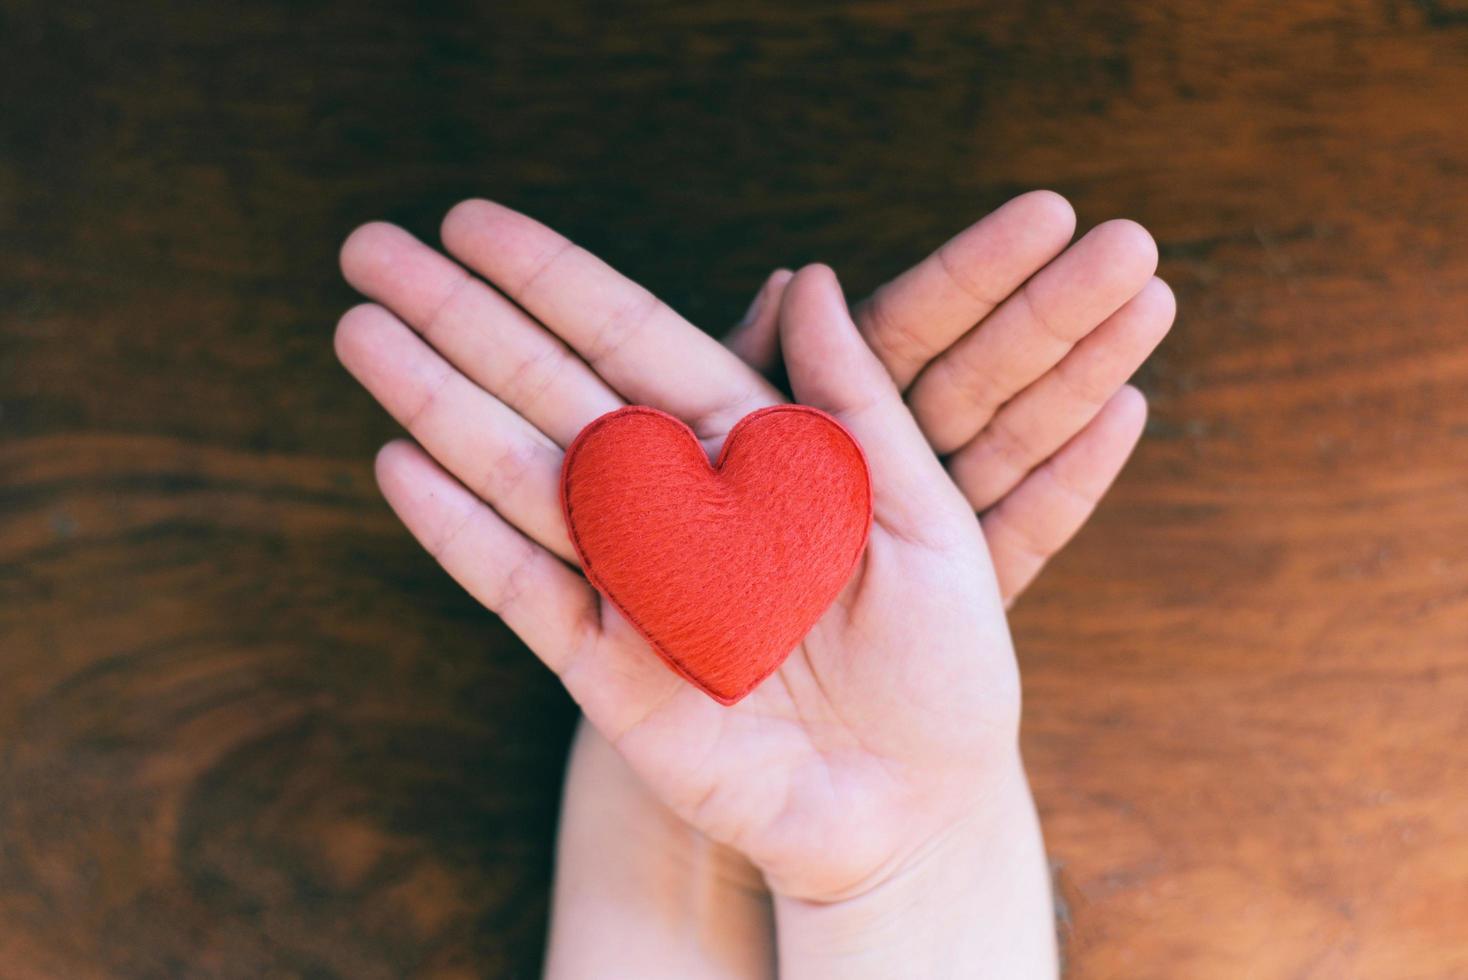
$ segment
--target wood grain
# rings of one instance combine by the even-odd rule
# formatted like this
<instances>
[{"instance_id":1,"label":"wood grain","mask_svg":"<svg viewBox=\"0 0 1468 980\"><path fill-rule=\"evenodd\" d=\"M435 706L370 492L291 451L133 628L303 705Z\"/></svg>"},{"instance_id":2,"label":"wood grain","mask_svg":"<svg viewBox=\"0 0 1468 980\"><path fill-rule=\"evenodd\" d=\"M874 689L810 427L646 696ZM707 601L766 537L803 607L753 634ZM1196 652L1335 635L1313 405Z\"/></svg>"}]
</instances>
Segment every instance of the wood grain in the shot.
<instances>
[{"instance_id":1,"label":"wood grain","mask_svg":"<svg viewBox=\"0 0 1468 980\"><path fill-rule=\"evenodd\" d=\"M1468 9L1452 0L1011 3L873 0L858 3L246 5L0 2L0 876L0 972L6 979L121 977L530 977L539 969L555 805L572 707L508 633L447 581L396 525L370 484L370 456L393 427L334 363L328 336L351 296L334 274L335 246L357 221L386 216L431 238L446 206L469 193L498 197L571 232L712 331L733 319L768 268L821 258L859 294L1016 190L1048 185L1072 198L1084 223L1127 214L1154 229L1183 313L1166 349L1138 379L1154 402L1150 438L1101 513L1015 612L1027 693L1027 748L1061 888L1073 977L1448 978L1468 976L1468 258Z\"/></svg>"}]
</instances>

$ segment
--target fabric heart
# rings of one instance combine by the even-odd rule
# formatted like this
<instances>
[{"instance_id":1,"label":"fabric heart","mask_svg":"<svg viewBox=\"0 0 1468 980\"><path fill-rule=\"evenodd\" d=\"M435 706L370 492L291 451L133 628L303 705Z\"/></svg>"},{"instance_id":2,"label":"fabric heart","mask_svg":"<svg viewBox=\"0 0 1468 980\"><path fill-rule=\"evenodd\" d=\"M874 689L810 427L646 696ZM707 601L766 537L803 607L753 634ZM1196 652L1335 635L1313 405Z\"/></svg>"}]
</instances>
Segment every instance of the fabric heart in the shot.
<instances>
[{"instance_id":1,"label":"fabric heart","mask_svg":"<svg viewBox=\"0 0 1468 980\"><path fill-rule=\"evenodd\" d=\"M571 539L587 576L673 669L722 704L735 704L777 669L825 612L848 581L864 549L872 517L870 478L860 445L835 419L809 406L783 405L752 412L731 429L713 466L693 432L678 419L654 409L631 405L596 419L580 433L565 454L560 495Z\"/></svg>"}]
</instances>

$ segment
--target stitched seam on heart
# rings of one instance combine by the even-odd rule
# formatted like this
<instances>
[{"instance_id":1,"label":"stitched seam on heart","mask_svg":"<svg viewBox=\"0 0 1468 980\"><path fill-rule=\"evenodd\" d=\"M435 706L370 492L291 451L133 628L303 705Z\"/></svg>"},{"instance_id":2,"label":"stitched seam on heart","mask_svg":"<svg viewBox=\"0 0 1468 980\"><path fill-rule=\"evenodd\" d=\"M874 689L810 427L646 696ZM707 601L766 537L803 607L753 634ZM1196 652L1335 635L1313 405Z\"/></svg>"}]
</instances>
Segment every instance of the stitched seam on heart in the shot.
<instances>
[{"instance_id":1,"label":"stitched seam on heart","mask_svg":"<svg viewBox=\"0 0 1468 980\"><path fill-rule=\"evenodd\" d=\"M730 696L721 695L711 690L699 679L629 611L604 583L583 550L573 517L570 495L570 479L575 455L593 433L604 425L626 416L642 414L670 423L702 450L696 433L682 421L667 413L647 406L631 405L604 414L586 426L568 447L562 468L561 499L563 514L572 543L587 578L600 594L606 597L635 630L676 673L722 705L732 705L754 690L783 664L790 651L742 690ZM854 552L847 562L841 579L844 590L868 542L873 515L873 498L869 466L864 451L853 435L832 416L813 407L795 404L781 404L763 408L746 415L730 430L716 459L711 465L704 459L711 472L718 473L738 438L750 423L768 414L787 412L812 415L831 423L856 452L864 473L865 525Z\"/></svg>"}]
</instances>

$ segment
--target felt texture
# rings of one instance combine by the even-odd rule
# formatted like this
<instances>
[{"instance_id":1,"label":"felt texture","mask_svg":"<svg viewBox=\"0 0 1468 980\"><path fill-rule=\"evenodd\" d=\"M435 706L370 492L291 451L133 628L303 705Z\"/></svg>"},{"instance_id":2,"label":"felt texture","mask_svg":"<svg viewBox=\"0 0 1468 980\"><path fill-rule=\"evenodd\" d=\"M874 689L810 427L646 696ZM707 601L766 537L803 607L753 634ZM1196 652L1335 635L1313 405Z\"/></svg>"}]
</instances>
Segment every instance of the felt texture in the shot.
<instances>
[{"instance_id":1,"label":"felt texture","mask_svg":"<svg viewBox=\"0 0 1468 980\"><path fill-rule=\"evenodd\" d=\"M850 578L866 544L872 518L870 477L864 454L855 439L832 417L807 406L781 405L750 413L730 431L713 465L692 431L680 420L650 407L628 406L594 420L571 443L562 466L561 499L571 538L587 576L674 670L723 705L735 704L778 668L830 606Z\"/></svg>"}]
</instances>

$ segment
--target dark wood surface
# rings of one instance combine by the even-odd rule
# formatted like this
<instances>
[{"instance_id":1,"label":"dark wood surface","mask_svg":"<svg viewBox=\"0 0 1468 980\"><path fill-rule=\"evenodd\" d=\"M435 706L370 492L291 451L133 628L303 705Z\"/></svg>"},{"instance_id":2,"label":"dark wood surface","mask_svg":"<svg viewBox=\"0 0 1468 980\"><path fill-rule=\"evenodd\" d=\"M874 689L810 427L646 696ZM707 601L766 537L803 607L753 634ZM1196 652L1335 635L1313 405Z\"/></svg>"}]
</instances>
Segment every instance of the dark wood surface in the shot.
<instances>
[{"instance_id":1,"label":"dark wood surface","mask_svg":"<svg viewBox=\"0 0 1468 980\"><path fill-rule=\"evenodd\" d=\"M109 977L532 977L539 967L561 761L574 714L566 698L506 631L449 582L392 519L370 482L370 455L394 427L333 361L329 332L351 298L333 268L337 243L357 221L386 216L430 237L448 204L474 193L522 206L605 255L711 331L723 328L771 266L822 258L861 293L1015 191L1045 185L1069 195L1085 223L1127 214L1154 229L1182 314L1165 349L1139 379L1155 406L1148 440L1100 514L1015 611L1027 689L1027 751L1058 873L1074 977L1445 978L1468 976L1468 136L1468 9L1456 0L1266 3L865 3L240 5L0 2L0 973L7 980Z\"/></svg>"}]
</instances>

